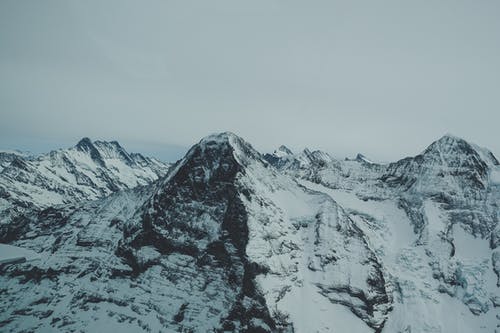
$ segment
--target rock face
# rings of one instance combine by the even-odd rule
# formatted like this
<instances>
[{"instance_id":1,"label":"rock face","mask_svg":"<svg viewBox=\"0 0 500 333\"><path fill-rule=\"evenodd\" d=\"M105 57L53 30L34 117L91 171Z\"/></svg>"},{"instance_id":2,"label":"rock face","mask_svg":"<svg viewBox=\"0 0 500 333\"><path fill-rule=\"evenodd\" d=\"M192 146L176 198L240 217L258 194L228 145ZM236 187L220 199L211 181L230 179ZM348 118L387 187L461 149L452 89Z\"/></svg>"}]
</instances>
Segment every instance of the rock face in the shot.
<instances>
[{"instance_id":1,"label":"rock face","mask_svg":"<svg viewBox=\"0 0 500 333\"><path fill-rule=\"evenodd\" d=\"M147 185L133 184L114 190L104 186L112 194L95 201L77 202L24 212L0 227L0 237L5 242L36 251L42 260L0 268L0 330L7 332L30 331L109 331L118 329L136 332L492 332L498 324L500 298L497 285L500 257L497 247L499 188L499 165L491 153L457 138L445 136L419 155L386 165L375 164L364 157L340 162L323 152L306 150L296 155L283 145L273 154L262 155L235 134L223 133L205 137L163 176ZM93 142L84 139L73 149L84 154L99 168L109 168L111 159L133 168L141 159L124 151L118 144ZM19 159L19 169L30 168L32 164Z\"/></svg>"}]
</instances>

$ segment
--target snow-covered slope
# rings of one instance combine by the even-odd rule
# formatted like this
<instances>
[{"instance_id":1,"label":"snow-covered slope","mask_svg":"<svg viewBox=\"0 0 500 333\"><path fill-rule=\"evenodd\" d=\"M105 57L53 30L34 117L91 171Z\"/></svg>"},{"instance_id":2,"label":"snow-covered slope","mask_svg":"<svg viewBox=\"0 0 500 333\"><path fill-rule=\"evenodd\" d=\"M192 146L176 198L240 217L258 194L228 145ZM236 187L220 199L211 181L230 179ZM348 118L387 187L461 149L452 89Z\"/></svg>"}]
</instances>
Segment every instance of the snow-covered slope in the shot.
<instances>
[{"instance_id":1,"label":"snow-covered slope","mask_svg":"<svg viewBox=\"0 0 500 333\"><path fill-rule=\"evenodd\" d=\"M275 154L263 156L231 132L207 136L191 148L184 158L171 167L167 175L148 185L117 192L100 200L48 208L39 212L21 215L11 223L0 225L0 240L37 252L42 260L3 267L0 271L0 330L7 332L40 331L213 332L493 332L500 323L498 277L500 270L500 253L497 248L500 185L495 179L499 166L492 154L457 138L446 135L416 157L385 165L377 164L365 159L337 161L324 152L307 150L296 155L283 146ZM120 156L114 151L103 156Z\"/></svg>"},{"instance_id":2,"label":"snow-covered slope","mask_svg":"<svg viewBox=\"0 0 500 333\"><path fill-rule=\"evenodd\" d=\"M84 200L92 200L103 197L117 191L151 183L166 173L169 166L154 159L145 157L139 154L129 154L115 141L110 142L98 141L93 142L87 138L83 138L75 147L53 151L35 158L26 158L22 155L11 153L0 153L0 163L3 168L0 172L0 211L13 207L23 207L44 208L58 204L78 202Z\"/></svg>"},{"instance_id":3,"label":"snow-covered slope","mask_svg":"<svg viewBox=\"0 0 500 333\"><path fill-rule=\"evenodd\" d=\"M15 263L20 263L39 259L39 256L33 251L14 246L4 244L0 244L0 265L3 265Z\"/></svg>"},{"instance_id":4,"label":"snow-covered slope","mask_svg":"<svg viewBox=\"0 0 500 333\"><path fill-rule=\"evenodd\" d=\"M498 249L500 189L495 178L499 171L498 162L492 153L451 135L446 135L432 144L421 154L386 165L368 163L363 159L336 161L321 165L317 163L305 165L295 162L303 159L303 154L286 156L278 159L266 158L284 173L298 178L306 187L328 194L342 206L350 217L363 231L371 248L377 253L390 283L395 286L393 310L382 332L492 332L499 324L497 307L499 298L498 279L500 263L500 253Z\"/></svg>"}]
</instances>

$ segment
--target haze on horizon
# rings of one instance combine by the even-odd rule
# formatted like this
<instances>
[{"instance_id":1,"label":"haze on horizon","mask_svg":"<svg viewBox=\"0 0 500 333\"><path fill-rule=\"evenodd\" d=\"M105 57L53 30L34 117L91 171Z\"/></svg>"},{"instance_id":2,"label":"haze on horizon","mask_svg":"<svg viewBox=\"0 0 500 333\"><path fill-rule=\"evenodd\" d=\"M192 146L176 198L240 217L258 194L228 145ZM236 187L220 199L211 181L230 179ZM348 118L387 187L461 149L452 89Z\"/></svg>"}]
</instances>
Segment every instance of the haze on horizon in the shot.
<instances>
[{"instance_id":1,"label":"haze on horizon","mask_svg":"<svg viewBox=\"0 0 500 333\"><path fill-rule=\"evenodd\" d=\"M231 131L241 136L262 152L272 151L282 143L296 151L305 147L324 150L338 157L354 156L358 151L377 161L390 161L418 153L445 133L450 133L490 149L498 158L500 151L500 1L419 1L412 2L390 1L251 1L106 1L7 1L0 2L0 149L19 149L39 152L74 145L82 137L118 141L129 149L173 161L202 137L214 132Z\"/></svg>"}]
</instances>

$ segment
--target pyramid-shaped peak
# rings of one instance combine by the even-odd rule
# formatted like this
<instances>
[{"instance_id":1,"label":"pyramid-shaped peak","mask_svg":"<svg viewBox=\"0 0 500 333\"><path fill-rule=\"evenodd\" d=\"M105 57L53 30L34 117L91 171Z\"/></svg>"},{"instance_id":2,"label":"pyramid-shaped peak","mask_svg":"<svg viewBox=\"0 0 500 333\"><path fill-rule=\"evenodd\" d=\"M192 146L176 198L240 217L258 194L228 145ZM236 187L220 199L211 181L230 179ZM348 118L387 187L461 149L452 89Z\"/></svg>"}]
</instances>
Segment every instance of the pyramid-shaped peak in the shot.
<instances>
[{"instance_id":1,"label":"pyramid-shaped peak","mask_svg":"<svg viewBox=\"0 0 500 333\"><path fill-rule=\"evenodd\" d=\"M489 165L494 165L496 166L500 164L497 159L489 149L479 146L473 143L469 142L462 138L455 136L451 134L447 134L442 137L430 145L425 152L437 150L443 155L450 154L459 155L474 155L479 156L482 161Z\"/></svg>"},{"instance_id":2,"label":"pyramid-shaped peak","mask_svg":"<svg viewBox=\"0 0 500 333\"><path fill-rule=\"evenodd\" d=\"M421 155L417 156L427 166L433 168L439 168L443 166L449 169L459 170L459 173L473 179L480 179L475 183L482 184L485 182L488 166L494 163L495 158L485 149L477 146L457 136L447 134L442 137L431 144Z\"/></svg>"},{"instance_id":3,"label":"pyramid-shaped peak","mask_svg":"<svg viewBox=\"0 0 500 333\"><path fill-rule=\"evenodd\" d=\"M466 142L463 138L457 136L449 133L447 133L437 140L435 141L444 144L454 144Z\"/></svg>"},{"instance_id":4,"label":"pyramid-shaped peak","mask_svg":"<svg viewBox=\"0 0 500 333\"><path fill-rule=\"evenodd\" d=\"M363 154L362 153L358 153L356 156L355 161L361 162L363 163L374 164L374 162L372 161Z\"/></svg>"},{"instance_id":5,"label":"pyramid-shaped peak","mask_svg":"<svg viewBox=\"0 0 500 333\"><path fill-rule=\"evenodd\" d=\"M424 152L424 154L433 152L438 151L444 153L448 153L469 154L474 152L474 147L465 140L452 134L447 134L432 143Z\"/></svg>"},{"instance_id":6,"label":"pyramid-shaped peak","mask_svg":"<svg viewBox=\"0 0 500 333\"><path fill-rule=\"evenodd\" d=\"M360 153L359 152L356 156L356 159L365 159L366 158L365 155L364 155Z\"/></svg>"},{"instance_id":7,"label":"pyramid-shaped peak","mask_svg":"<svg viewBox=\"0 0 500 333\"><path fill-rule=\"evenodd\" d=\"M89 154L92 159L97 163L102 166L104 166L105 165L101 155L99 151L95 146L93 142L87 137L84 137L79 141L75 147L77 150L86 154Z\"/></svg>"},{"instance_id":8,"label":"pyramid-shaped peak","mask_svg":"<svg viewBox=\"0 0 500 333\"><path fill-rule=\"evenodd\" d=\"M86 137L84 137L77 143L76 148L88 150L90 148L94 148L93 143L90 138Z\"/></svg>"},{"instance_id":9,"label":"pyramid-shaped peak","mask_svg":"<svg viewBox=\"0 0 500 333\"><path fill-rule=\"evenodd\" d=\"M293 153L289 148L284 145L281 145L280 147L275 150L273 154L277 157L282 157L289 156L293 155Z\"/></svg>"},{"instance_id":10,"label":"pyramid-shaped peak","mask_svg":"<svg viewBox=\"0 0 500 333\"><path fill-rule=\"evenodd\" d=\"M184 157L173 166L169 175L163 181L164 186L169 187L173 184L178 187L181 183L187 186L196 186L197 190L203 189L207 189L215 183L224 182L232 182L236 174L247 166L254 163L265 163L262 157L251 145L235 134L230 132L223 132L209 135L203 138L196 144L191 147Z\"/></svg>"}]
</instances>

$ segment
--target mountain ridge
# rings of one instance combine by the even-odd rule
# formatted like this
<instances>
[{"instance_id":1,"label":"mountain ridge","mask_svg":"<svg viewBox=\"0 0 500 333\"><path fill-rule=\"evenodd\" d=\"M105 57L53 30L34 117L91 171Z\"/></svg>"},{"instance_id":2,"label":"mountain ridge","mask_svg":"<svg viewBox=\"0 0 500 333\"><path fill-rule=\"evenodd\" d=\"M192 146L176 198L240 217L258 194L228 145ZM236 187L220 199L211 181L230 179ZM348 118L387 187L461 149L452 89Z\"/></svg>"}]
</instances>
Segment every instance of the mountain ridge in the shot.
<instances>
[{"instance_id":1,"label":"mountain ridge","mask_svg":"<svg viewBox=\"0 0 500 333\"><path fill-rule=\"evenodd\" d=\"M488 332L498 325L500 253L497 247L500 188L490 177L497 168L493 160L483 161L485 154L452 149L459 141L445 139L424 156L399 161L394 165L377 165L355 160L339 161L321 152L302 151L299 157L287 153L279 156L262 155L243 139L230 132L208 135L194 146L161 177L146 185L118 191L99 200L48 208L36 214L27 213L9 230L0 225L0 238L9 235L9 243L36 250L45 260L0 269L0 282L10 287L3 292L7 301L1 304L0 326L7 331L32 330L89 330L102 328L147 331L319 332ZM444 151L452 154L444 163L441 158Z\"/></svg>"},{"instance_id":2,"label":"mountain ridge","mask_svg":"<svg viewBox=\"0 0 500 333\"><path fill-rule=\"evenodd\" d=\"M80 200L96 200L119 190L147 184L157 179L167 172L169 165L154 159L137 154L129 155L116 141L112 142L98 141L93 142L88 138L83 138L74 147L56 150L35 157L25 158L20 155L3 158L6 162L10 157L10 162L4 164L0 174L0 193L4 193L3 198L5 202L0 207L10 207L12 202L19 206L31 206L36 209L48 207L52 205L76 202Z\"/></svg>"}]
</instances>

